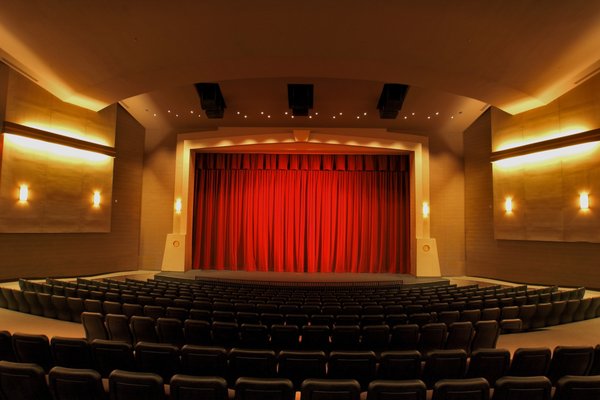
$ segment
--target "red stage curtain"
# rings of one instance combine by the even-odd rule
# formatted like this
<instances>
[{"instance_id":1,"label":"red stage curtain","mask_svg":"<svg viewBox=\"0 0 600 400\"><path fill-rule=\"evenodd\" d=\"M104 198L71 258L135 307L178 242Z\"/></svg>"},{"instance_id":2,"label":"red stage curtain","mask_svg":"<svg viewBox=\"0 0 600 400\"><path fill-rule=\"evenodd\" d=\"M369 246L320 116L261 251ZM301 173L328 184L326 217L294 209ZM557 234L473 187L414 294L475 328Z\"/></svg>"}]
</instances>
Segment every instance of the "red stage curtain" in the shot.
<instances>
[{"instance_id":1,"label":"red stage curtain","mask_svg":"<svg viewBox=\"0 0 600 400\"><path fill-rule=\"evenodd\" d=\"M193 265L194 269L220 269L254 271L299 272L366 272L405 273L409 271L410 259L410 208L409 155L333 155L303 154L196 154Z\"/></svg>"}]
</instances>

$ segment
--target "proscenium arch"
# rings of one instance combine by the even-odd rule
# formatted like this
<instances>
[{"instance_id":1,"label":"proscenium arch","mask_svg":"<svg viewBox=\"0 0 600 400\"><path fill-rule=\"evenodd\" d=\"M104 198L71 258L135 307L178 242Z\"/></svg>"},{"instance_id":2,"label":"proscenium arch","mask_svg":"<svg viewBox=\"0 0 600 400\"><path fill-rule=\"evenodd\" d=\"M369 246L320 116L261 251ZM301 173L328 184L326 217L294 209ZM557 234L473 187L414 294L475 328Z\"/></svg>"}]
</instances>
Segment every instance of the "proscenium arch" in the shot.
<instances>
[{"instance_id":1,"label":"proscenium arch","mask_svg":"<svg viewBox=\"0 0 600 400\"><path fill-rule=\"evenodd\" d=\"M429 174L429 153L428 138L424 136L391 132L384 129L350 128L321 128L301 129L279 128L237 128L233 127L178 135L176 155L176 165L173 203L181 201L181 211L173 214L173 229L166 241L163 262L163 270L185 271L191 269L193 214L194 160L195 152L230 152L343 153L367 153L410 154L411 158L411 256L410 273L420 276L439 276L439 265L436 254L430 254L425 258L419 257L419 245L434 238L430 238L430 220L421 213L422 203L430 201ZM299 137L307 137L307 141L297 141ZM171 246L177 241L177 247Z\"/></svg>"}]
</instances>

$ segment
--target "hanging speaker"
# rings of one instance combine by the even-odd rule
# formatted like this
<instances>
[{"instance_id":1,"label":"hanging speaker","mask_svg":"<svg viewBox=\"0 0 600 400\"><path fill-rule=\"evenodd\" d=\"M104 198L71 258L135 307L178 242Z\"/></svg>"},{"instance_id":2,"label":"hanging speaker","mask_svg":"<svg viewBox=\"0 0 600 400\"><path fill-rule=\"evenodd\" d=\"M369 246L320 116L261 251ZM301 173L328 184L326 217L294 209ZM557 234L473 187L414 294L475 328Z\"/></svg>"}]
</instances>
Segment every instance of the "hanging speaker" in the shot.
<instances>
[{"instance_id":1,"label":"hanging speaker","mask_svg":"<svg viewBox=\"0 0 600 400\"><path fill-rule=\"evenodd\" d=\"M380 118L385 119L395 119L397 116L402 106L409 87L408 85L400 84L384 84L378 103L377 108L380 114Z\"/></svg>"},{"instance_id":2,"label":"hanging speaker","mask_svg":"<svg viewBox=\"0 0 600 400\"><path fill-rule=\"evenodd\" d=\"M297 116L308 116L309 110L313 108L313 84L288 84L288 106L292 111L292 115Z\"/></svg>"}]
</instances>

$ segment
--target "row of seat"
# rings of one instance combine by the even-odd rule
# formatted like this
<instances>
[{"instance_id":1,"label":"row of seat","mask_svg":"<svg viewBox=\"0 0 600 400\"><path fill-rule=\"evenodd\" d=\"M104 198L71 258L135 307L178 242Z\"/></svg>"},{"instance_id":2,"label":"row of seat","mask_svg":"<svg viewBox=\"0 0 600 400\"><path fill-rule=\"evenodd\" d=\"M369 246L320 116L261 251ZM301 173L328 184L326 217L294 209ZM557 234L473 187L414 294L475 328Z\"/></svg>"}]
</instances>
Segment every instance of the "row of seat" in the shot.
<instances>
[{"instance_id":1,"label":"row of seat","mask_svg":"<svg viewBox=\"0 0 600 400\"><path fill-rule=\"evenodd\" d=\"M109 398L113 400L185 400L189 399L230 400L226 380L217 376L203 377L176 374L166 384L160 376L150 373L115 370L110 374L106 389L99 374L92 370L55 367L49 372L47 385L43 370L34 364L22 364L0 361L0 395L7 399L18 398L24 400L70 400L77 399L104 400ZM483 378L440 380L432 390L432 400L517 400L526 398L544 400L577 400L596 399L600 397L600 376L566 376L558 382L555 393L552 398L550 382L544 377L504 377L497 381L491 396L489 383ZM241 377L235 383L233 400L293 400L297 398L292 382L283 378L257 378ZM360 400L361 388L357 381L350 379L306 379L300 387L300 400ZM366 391L365 400L387 400L391 399L424 400L428 397L424 382L417 380L377 380L370 383Z\"/></svg>"},{"instance_id":2,"label":"row of seat","mask_svg":"<svg viewBox=\"0 0 600 400\"><path fill-rule=\"evenodd\" d=\"M49 342L47 336L17 333L12 334L4 331L0 335L0 360L38 364L46 373L54 366L95 369L105 378L115 369L156 373L168 380L173 375L179 373L202 376L215 375L226 378L232 385L238 377L282 377L293 381L297 389L305 378L355 378L365 388L370 381L377 379L421 379L431 388L440 379L456 379L468 377L483 377L492 385L502 376L547 376L554 384L564 375L600 375L600 346L557 346L552 353L549 348L519 348L511 355L507 350L482 348L472 352L470 356L462 349L435 350L425 354L415 350L401 351L385 351L378 355L371 351L334 351L286 350L279 351L235 348L228 350L222 347L210 346L185 345L181 348L170 344L160 343L138 342L135 346L121 341L94 339L91 343L82 338L53 337Z\"/></svg>"},{"instance_id":3,"label":"row of seat","mask_svg":"<svg viewBox=\"0 0 600 400\"><path fill-rule=\"evenodd\" d=\"M272 349L276 350L289 349L302 349L327 351L345 349L365 349L378 352L390 349L399 350L419 350L425 353L437 349L462 349L467 352L481 348L495 348L499 333L499 324L495 321L479 321L474 325L470 322L456 322L448 325L441 323L432 323L421 326L414 324L396 325L391 328L387 325L372 325L361 327L357 325L336 325L331 328L326 325L283 325L239 324L228 322L210 322L188 319L183 322L174 318L159 318L155 320L149 317L135 316L128 319L125 315L90 313L84 312L82 316L86 337L89 341L96 339L104 339L117 340L133 344L138 342L167 343L179 346L184 344L207 345L215 345L230 348L241 346L249 348Z\"/></svg>"}]
</instances>

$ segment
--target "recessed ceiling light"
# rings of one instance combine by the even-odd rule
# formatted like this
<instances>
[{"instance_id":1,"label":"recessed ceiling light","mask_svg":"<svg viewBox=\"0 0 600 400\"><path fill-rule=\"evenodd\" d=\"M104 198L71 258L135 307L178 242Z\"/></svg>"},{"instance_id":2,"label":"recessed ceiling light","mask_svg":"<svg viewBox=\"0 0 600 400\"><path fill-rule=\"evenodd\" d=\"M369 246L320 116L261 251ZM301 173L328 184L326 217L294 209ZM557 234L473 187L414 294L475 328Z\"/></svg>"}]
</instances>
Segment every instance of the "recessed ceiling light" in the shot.
<instances>
[{"instance_id":1,"label":"recessed ceiling light","mask_svg":"<svg viewBox=\"0 0 600 400\"><path fill-rule=\"evenodd\" d=\"M168 113L171 113L171 110L168 110Z\"/></svg>"},{"instance_id":2,"label":"recessed ceiling light","mask_svg":"<svg viewBox=\"0 0 600 400\"><path fill-rule=\"evenodd\" d=\"M284 112L285 115L289 115L288 114L287 110L286 112Z\"/></svg>"},{"instance_id":3,"label":"recessed ceiling light","mask_svg":"<svg viewBox=\"0 0 600 400\"><path fill-rule=\"evenodd\" d=\"M264 115L264 112L261 111L260 114L263 115Z\"/></svg>"},{"instance_id":4,"label":"recessed ceiling light","mask_svg":"<svg viewBox=\"0 0 600 400\"><path fill-rule=\"evenodd\" d=\"M318 115L320 113L316 112L315 111L315 115Z\"/></svg>"},{"instance_id":5,"label":"recessed ceiling light","mask_svg":"<svg viewBox=\"0 0 600 400\"><path fill-rule=\"evenodd\" d=\"M356 116L357 119L360 119L360 116Z\"/></svg>"},{"instance_id":6,"label":"recessed ceiling light","mask_svg":"<svg viewBox=\"0 0 600 400\"><path fill-rule=\"evenodd\" d=\"M454 116L453 115L449 118L454 119Z\"/></svg>"},{"instance_id":7,"label":"recessed ceiling light","mask_svg":"<svg viewBox=\"0 0 600 400\"><path fill-rule=\"evenodd\" d=\"M155 113L152 115L155 117L158 115Z\"/></svg>"},{"instance_id":8,"label":"recessed ceiling light","mask_svg":"<svg viewBox=\"0 0 600 400\"><path fill-rule=\"evenodd\" d=\"M178 113L177 115L176 113L176 117L179 117Z\"/></svg>"},{"instance_id":9,"label":"recessed ceiling light","mask_svg":"<svg viewBox=\"0 0 600 400\"><path fill-rule=\"evenodd\" d=\"M363 115L366 116L367 114L367 112L364 112Z\"/></svg>"},{"instance_id":10,"label":"recessed ceiling light","mask_svg":"<svg viewBox=\"0 0 600 400\"><path fill-rule=\"evenodd\" d=\"M411 115L414 116L415 114L413 111Z\"/></svg>"},{"instance_id":11,"label":"recessed ceiling light","mask_svg":"<svg viewBox=\"0 0 600 400\"><path fill-rule=\"evenodd\" d=\"M337 117L335 115L331 117L334 119Z\"/></svg>"},{"instance_id":12,"label":"recessed ceiling light","mask_svg":"<svg viewBox=\"0 0 600 400\"><path fill-rule=\"evenodd\" d=\"M292 115L291 118L294 119L294 115Z\"/></svg>"},{"instance_id":13,"label":"recessed ceiling light","mask_svg":"<svg viewBox=\"0 0 600 400\"><path fill-rule=\"evenodd\" d=\"M236 114L239 115L240 113L240 111L237 111Z\"/></svg>"},{"instance_id":14,"label":"recessed ceiling light","mask_svg":"<svg viewBox=\"0 0 600 400\"><path fill-rule=\"evenodd\" d=\"M404 119L407 119L409 117L405 116L404 115Z\"/></svg>"},{"instance_id":15,"label":"recessed ceiling light","mask_svg":"<svg viewBox=\"0 0 600 400\"><path fill-rule=\"evenodd\" d=\"M432 116L427 116L427 119L430 119L431 117Z\"/></svg>"},{"instance_id":16,"label":"recessed ceiling light","mask_svg":"<svg viewBox=\"0 0 600 400\"><path fill-rule=\"evenodd\" d=\"M312 115L311 116L310 114L309 119L312 119Z\"/></svg>"},{"instance_id":17,"label":"recessed ceiling light","mask_svg":"<svg viewBox=\"0 0 600 400\"><path fill-rule=\"evenodd\" d=\"M192 114L195 112L192 110L189 112Z\"/></svg>"},{"instance_id":18,"label":"recessed ceiling light","mask_svg":"<svg viewBox=\"0 0 600 400\"><path fill-rule=\"evenodd\" d=\"M340 116L344 114L342 113L341 111L339 114Z\"/></svg>"},{"instance_id":19,"label":"recessed ceiling light","mask_svg":"<svg viewBox=\"0 0 600 400\"><path fill-rule=\"evenodd\" d=\"M439 112L436 112L435 115L439 115Z\"/></svg>"},{"instance_id":20,"label":"recessed ceiling light","mask_svg":"<svg viewBox=\"0 0 600 400\"><path fill-rule=\"evenodd\" d=\"M247 118L247 115L244 115L244 118Z\"/></svg>"}]
</instances>

